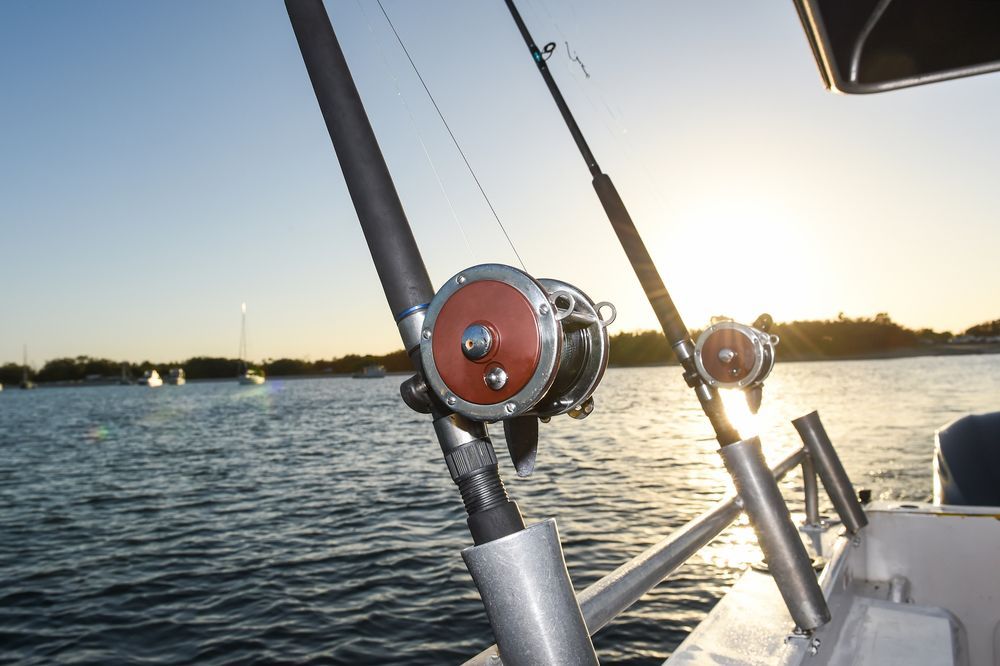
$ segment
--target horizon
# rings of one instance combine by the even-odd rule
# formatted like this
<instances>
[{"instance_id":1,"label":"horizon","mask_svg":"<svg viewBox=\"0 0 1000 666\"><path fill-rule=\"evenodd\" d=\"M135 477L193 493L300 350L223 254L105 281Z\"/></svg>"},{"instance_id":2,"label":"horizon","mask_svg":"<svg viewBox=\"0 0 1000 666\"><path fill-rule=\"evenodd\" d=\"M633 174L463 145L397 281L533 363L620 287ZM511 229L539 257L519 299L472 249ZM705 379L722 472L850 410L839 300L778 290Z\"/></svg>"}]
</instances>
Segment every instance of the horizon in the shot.
<instances>
[{"instance_id":1,"label":"horizon","mask_svg":"<svg viewBox=\"0 0 1000 666\"><path fill-rule=\"evenodd\" d=\"M150 357L139 359L108 356L96 356L88 354L70 354L48 358L44 362L32 361L29 348L28 367L33 370L39 370L48 362L63 359L78 359L85 358L97 361L106 361L126 363L130 365L138 365L149 364L167 366L198 359L206 359L210 358L236 361L240 360L238 356L216 355L196 353L184 358L176 357L166 360L162 358ZM348 357L369 358L380 358L405 351L400 344L397 348L382 352L359 351L355 350L336 355L314 358L310 355L299 357L288 356L251 358L245 359L251 363L266 364L284 360L301 361L308 363L317 363L325 361L335 361ZM926 329L937 335L947 333L957 338L973 326L1000 321L1000 318L976 323L960 330L944 331L923 327L903 327L917 334ZM636 336L651 333L663 336L662 332L659 328L651 327L639 329L614 331L610 336L613 340L616 336L628 334ZM818 320L775 321L774 326L788 326L796 323L825 322L839 321L839 317ZM843 316L847 320L874 320L879 313L868 316L853 317ZM0 366L12 364L21 366L21 362L0 361ZM889 318L893 324L903 325L893 319L890 313Z\"/></svg>"},{"instance_id":2,"label":"horizon","mask_svg":"<svg viewBox=\"0 0 1000 666\"><path fill-rule=\"evenodd\" d=\"M138 5L119 0L95 6L53 1L0 5L0 86L8 93L0 111L0 244L8 250L0 268L0 363L20 363L23 343L32 359L86 356L122 359L228 357L239 347L240 304L246 301L249 358L340 358L363 346L376 356L401 347L281 3L220 1ZM958 332L997 317L1000 193L991 182L1000 170L1000 142L990 114L1000 100L1000 74L852 99L825 91L792 5L728 7L673 7L649 0L617 6L530 1L520 8L538 43L558 44L549 64L600 163L616 183L689 328L701 328L719 311L748 323L765 310L781 321L871 316L884 311L906 328ZM531 274L565 280L619 309L612 333L658 329L655 319L590 187L589 177L502 3L442 1L428 5L386 1L385 5ZM435 286L466 266L487 260L519 265L376 6L329 3L330 13Z\"/></svg>"}]
</instances>

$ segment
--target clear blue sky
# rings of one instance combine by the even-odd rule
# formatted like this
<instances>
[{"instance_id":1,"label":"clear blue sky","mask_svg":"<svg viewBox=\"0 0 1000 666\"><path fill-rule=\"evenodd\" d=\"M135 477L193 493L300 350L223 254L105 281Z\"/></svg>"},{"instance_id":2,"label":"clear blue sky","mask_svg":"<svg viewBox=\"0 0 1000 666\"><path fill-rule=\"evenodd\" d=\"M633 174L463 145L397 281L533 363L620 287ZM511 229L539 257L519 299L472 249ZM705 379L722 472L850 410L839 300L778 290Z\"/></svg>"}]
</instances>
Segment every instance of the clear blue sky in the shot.
<instances>
[{"instance_id":1,"label":"clear blue sky","mask_svg":"<svg viewBox=\"0 0 1000 666\"><path fill-rule=\"evenodd\" d=\"M32 362L76 354L140 360L237 353L241 301L247 301L250 357L322 357L400 347L281 1L211 0L161 2L6 0L0 8L0 360L17 361L26 342ZM1000 316L1000 187L999 75L852 99L824 91L790 2L573 2L521 0L521 10L537 41L560 44L550 64L602 165L617 183L689 325L702 326L713 313L749 318L766 309L779 320L888 312L903 324L955 330ZM532 274L562 278L619 307L618 331L656 326L590 187L589 178L500 0L383 1L464 148ZM435 284L471 263L515 260L385 24L377 3L327 3ZM565 40L590 71L590 80L565 56Z\"/></svg>"}]
</instances>

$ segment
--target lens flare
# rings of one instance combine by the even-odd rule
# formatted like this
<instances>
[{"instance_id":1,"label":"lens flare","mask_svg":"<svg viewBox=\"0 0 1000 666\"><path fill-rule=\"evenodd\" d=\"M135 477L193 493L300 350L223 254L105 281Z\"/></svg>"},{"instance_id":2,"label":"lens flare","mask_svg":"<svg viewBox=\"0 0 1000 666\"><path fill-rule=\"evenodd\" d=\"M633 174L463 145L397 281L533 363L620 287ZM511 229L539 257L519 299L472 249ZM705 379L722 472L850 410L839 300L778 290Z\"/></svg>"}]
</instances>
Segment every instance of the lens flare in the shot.
<instances>
[{"instance_id":1,"label":"lens flare","mask_svg":"<svg viewBox=\"0 0 1000 666\"><path fill-rule=\"evenodd\" d=\"M759 435L761 426L758 417L750 411L744 391L736 389L722 389L720 394L728 416L732 424L736 427L743 438L747 438Z\"/></svg>"}]
</instances>

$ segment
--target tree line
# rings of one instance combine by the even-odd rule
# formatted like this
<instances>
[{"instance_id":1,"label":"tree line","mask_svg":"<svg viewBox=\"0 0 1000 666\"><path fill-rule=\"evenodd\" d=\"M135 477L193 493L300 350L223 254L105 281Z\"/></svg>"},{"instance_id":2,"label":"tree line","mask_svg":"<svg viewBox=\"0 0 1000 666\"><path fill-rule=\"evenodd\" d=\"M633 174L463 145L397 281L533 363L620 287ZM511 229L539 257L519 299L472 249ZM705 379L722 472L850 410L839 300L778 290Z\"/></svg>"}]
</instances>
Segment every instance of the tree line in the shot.
<instances>
[{"instance_id":1,"label":"tree line","mask_svg":"<svg viewBox=\"0 0 1000 666\"><path fill-rule=\"evenodd\" d=\"M936 332L930 329L912 330L892 321L888 314L880 313L871 318L851 318L841 315L832 320L812 320L775 324L772 330L781 340L776 352L778 360L815 360L871 356L929 344L947 343L953 336L951 332ZM118 378L135 378L154 368L164 375L170 368L183 368L188 379L215 379L236 377L240 369L240 360L220 357L194 357L184 361L131 363L85 356L59 358L48 361L37 371L29 371L29 377L37 382L82 382L99 379L109 381ZM251 366L271 376L312 376L352 374L371 364L381 364L390 372L405 372L411 369L410 361L402 349L385 355L348 355L333 359L311 361L287 358L273 359ZM673 355L662 333L658 331L622 332L611 337L609 365L627 367L673 363ZM23 365L9 363L0 367L0 383L15 385L22 379ZM971 327L961 334L979 336L1000 336L1000 319ZM700 331L691 333L696 338Z\"/></svg>"},{"instance_id":2,"label":"tree line","mask_svg":"<svg viewBox=\"0 0 1000 666\"><path fill-rule=\"evenodd\" d=\"M841 314L833 320L806 320L775 324L770 331L781 339L776 349L777 361L816 360L873 356L926 345L948 343L954 336L950 331L939 332L928 329L912 330L893 321L887 313L879 313L872 317L850 318ZM662 333L658 331L644 331L633 333L623 333L613 336L610 348L610 365L635 366L674 362L673 355ZM694 330L691 335L696 339L702 331ZM979 325L967 330L978 329Z\"/></svg>"}]
</instances>

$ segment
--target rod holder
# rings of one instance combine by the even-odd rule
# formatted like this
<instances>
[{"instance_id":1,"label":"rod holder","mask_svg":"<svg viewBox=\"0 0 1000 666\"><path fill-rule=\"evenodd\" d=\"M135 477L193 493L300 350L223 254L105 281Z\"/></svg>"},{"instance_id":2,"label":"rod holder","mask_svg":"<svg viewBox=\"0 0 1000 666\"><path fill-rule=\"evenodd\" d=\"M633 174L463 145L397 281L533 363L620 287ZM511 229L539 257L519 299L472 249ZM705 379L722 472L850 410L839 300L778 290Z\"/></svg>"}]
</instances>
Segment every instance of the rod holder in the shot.
<instances>
[{"instance_id":1,"label":"rod holder","mask_svg":"<svg viewBox=\"0 0 1000 666\"><path fill-rule=\"evenodd\" d=\"M817 476L814 463L807 453L803 458L801 466L802 470L803 486L804 492L805 524L809 526L816 526L820 524L818 486Z\"/></svg>"},{"instance_id":2,"label":"rod holder","mask_svg":"<svg viewBox=\"0 0 1000 666\"><path fill-rule=\"evenodd\" d=\"M792 423L798 432L808 453L814 464L825 489L840 519L849 532L856 533L869 522L858 499L853 486L823 426L817 410L793 420Z\"/></svg>"},{"instance_id":3,"label":"rod holder","mask_svg":"<svg viewBox=\"0 0 1000 666\"><path fill-rule=\"evenodd\" d=\"M483 600L499 649L499 654L505 666L520 666L540 664L575 666L598 666L598 660L565 564L555 519L548 519L515 533L488 543L463 550L462 555Z\"/></svg>"},{"instance_id":4,"label":"rod holder","mask_svg":"<svg viewBox=\"0 0 1000 666\"><path fill-rule=\"evenodd\" d=\"M720 454L733 480L758 539L770 572L796 625L801 629L810 631L830 621L831 615L804 545L792 520L776 481L763 456L759 438L755 437L721 447Z\"/></svg>"}]
</instances>

